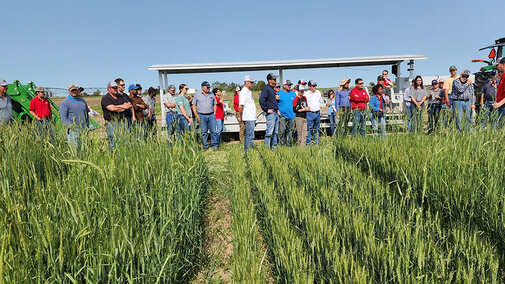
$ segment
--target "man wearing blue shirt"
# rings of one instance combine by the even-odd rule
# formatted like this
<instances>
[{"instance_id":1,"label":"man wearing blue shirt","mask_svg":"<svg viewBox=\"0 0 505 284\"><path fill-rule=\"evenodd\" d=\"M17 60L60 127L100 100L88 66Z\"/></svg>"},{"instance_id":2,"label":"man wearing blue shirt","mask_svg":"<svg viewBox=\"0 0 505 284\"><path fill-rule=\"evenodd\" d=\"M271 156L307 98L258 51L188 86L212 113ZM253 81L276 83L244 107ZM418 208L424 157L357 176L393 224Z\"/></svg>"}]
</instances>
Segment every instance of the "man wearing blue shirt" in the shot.
<instances>
[{"instance_id":1,"label":"man wearing blue shirt","mask_svg":"<svg viewBox=\"0 0 505 284\"><path fill-rule=\"evenodd\" d=\"M70 84L68 88L69 96L63 100L60 106L60 114L62 121L66 124L67 128L67 138L68 142L75 145L79 151L81 147L82 143L82 139L86 134L87 129L89 129L89 123L88 106L86 102L81 97L81 93L83 89L75 84Z\"/></svg>"},{"instance_id":2,"label":"man wearing blue shirt","mask_svg":"<svg viewBox=\"0 0 505 284\"><path fill-rule=\"evenodd\" d=\"M259 100L260 105L262 109L266 114L266 124L267 128L265 134L265 145L270 149L275 150L277 143L277 139L279 123L278 106L278 102L276 97L276 93L274 89L276 82L277 76L270 72L267 76L268 85L264 87L260 95Z\"/></svg>"},{"instance_id":3,"label":"man wearing blue shirt","mask_svg":"<svg viewBox=\"0 0 505 284\"><path fill-rule=\"evenodd\" d=\"M341 134L346 135L349 133L349 129L348 124L350 122L352 113L351 104L349 99L350 89L350 83L351 79L345 78L341 80L340 85L341 89L335 93L335 107L337 110L337 124L339 125L336 133L339 135Z\"/></svg>"},{"instance_id":4,"label":"man wearing blue shirt","mask_svg":"<svg viewBox=\"0 0 505 284\"><path fill-rule=\"evenodd\" d=\"M279 97L278 105L280 117L279 120L279 144L284 145L291 146L292 142L292 138L294 130L294 122L295 114L293 110L293 101L296 96L295 92L291 91L292 82L289 80L285 80L283 87L283 89L276 93Z\"/></svg>"}]
</instances>

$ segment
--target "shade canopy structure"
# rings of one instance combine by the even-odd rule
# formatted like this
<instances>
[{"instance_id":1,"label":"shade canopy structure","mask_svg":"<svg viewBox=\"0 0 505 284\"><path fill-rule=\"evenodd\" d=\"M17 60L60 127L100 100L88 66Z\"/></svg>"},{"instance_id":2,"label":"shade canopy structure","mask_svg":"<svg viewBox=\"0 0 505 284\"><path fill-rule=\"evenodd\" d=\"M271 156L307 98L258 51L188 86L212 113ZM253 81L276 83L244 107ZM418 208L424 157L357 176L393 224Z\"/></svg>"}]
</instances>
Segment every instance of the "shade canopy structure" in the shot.
<instances>
[{"instance_id":1,"label":"shade canopy structure","mask_svg":"<svg viewBox=\"0 0 505 284\"><path fill-rule=\"evenodd\" d=\"M396 56L383 56L363 57L341 58L312 59L292 60L263 61L251 62L206 63L200 64L162 64L149 66L148 70L153 70L167 74L209 73L222 72L260 71L271 70L276 70L320 68L343 67L382 65L390 65L399 63L406 61L427 59L427 56L417 55L398 55Z\"/></svg>"},{"instance_id":2,"label":"shade canopy structure","mask_svg":"<svg viewBox=\"0 0 505 284\"><path fill-rule=\"evenodd\" d=\"M414 61L427 59L427 57L422 55L394 55L392 56L380 56L360 57L338 58L312 59L288 60L245 62L212 63L192 64L159 64L148 67L148 70L158 71L160 87L160 95L163 96L164 90L168 89L168 74L183 74L206 73L231 72L256 71L278 71L281 83L283 80L283 70L303 69L348 67L365 66L388 65L396 65L397 70L396 75L396 81L398 88L403 89L409 80L405 78L401 78L400 64L407 60L409 65L409 79L413 78L414 65ZM162 106L162 117L166 116Z\"/></svg>"}]
</instances>

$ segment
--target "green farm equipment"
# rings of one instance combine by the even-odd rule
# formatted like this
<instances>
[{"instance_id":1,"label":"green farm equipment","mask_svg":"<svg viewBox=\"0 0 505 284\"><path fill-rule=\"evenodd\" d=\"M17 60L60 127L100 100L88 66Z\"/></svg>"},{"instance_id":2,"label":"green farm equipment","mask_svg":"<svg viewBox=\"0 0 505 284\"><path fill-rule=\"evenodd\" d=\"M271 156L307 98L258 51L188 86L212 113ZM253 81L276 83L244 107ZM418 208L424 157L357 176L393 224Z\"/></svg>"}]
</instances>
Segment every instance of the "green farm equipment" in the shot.
<instances>
[{"instance_id":1,"label":"green farm equipment","mask_svg":"<svg viewBox=\"0 0 505 284\"><path fill-rule=\"evenodd\" d=\"M30 102L36 95L35 89L38 87L32 82L30 82L26 85L22 84L17 80L8 85L8 89L7 93L11 96L13 107L13 112L15 120L22 122L29 122L34 119L29 110L29 106ZM59 107L53 102L49 99L51 105L53 120L56 121L61 121L59 111ZM100 128L100 125L92 119L90 117L90 129L95 129Z\"/></svg>"}]
</instances>

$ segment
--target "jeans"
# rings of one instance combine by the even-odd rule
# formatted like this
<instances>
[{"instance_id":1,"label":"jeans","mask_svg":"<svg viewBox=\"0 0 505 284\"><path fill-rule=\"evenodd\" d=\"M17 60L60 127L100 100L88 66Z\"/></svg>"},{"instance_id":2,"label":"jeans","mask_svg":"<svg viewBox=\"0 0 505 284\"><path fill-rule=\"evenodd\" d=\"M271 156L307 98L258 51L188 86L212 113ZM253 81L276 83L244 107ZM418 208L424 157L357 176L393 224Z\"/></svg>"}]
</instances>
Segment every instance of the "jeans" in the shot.
<instances>
[{"instance_id":1,"label":"jeans","mask_svg":"<svg viewBox=\"0 0 505 284\"><path fill-rule=\"evenodd\" d=\"M289 119L282 116L279 119L279 142L282 146L283 145L291 146L294 130L294 119Z\"/></svg>"},{"instance_id":2,"label":"jeans","mask_svg":"<svg viewBox=\"0 0 505 284\"><path fill-rule=\"evenodd\" d=\"M469 125L471 122L471 113L472 115L471 105L470 101L453 101L453 112L457 130L460 132L464 130L467 130ZM466 120L462 120L465 116Z\"/></svg>"},{"instance_id":3,"label":"jeans","mask_svg":"<svg viewBox=\"0 0 505 284\"><path fill-rule=\"evenodd\" d=\"M167 113L166 116L166 126L169 138L170 140L170 136L172 136L175 132L177 127L177 123L178 115L174 113Z\"/></svg>"},{"instance_id":4,"label":"jeans","mask_svg":"<svg viewBox=\"0 0 505 284\"><path fill-rule=\"evenodd\" d=\"M380 117L377 117L372 114L371 115L371 121L373 133L373 136L377 137L378 135L377 131L378 129L378 124L380 124L381 130L381 137L384 138L386 137L386 123L385 118L384 116Z\"/></svg>"},{"instance_id":5,"label":"jeans","mask_svg":"<svg viewBox=\"0 0 505 284\"><path fill-rule=\"evenodd\" d=\"M497 112L496 119L496 126L501 129L504 126L505 122L505 105L503 105L499 108L494 111Z\"/></svg>"},{"instance_id":6,"label":"jeans","mask_svg":"<svg viewBox=\"0 0 505 284\"><path fill-rule=\"evenodd\" d=\"M125 122L107 122L106 126L107 130L107 134L109 142L108 145L110 150L112 150L116 144L121 140L124 144L127 128L128 130L127 121L123 121Z\"/></svg>"},{"instance_id":7,"label":"jeans","mask_svg":"<svg viewBox=\"0 0 505 284\"><path fill-rule=\"evenodd\" d=\"M221 143L222 137L222 133L224 129L224 120L222 119L216 119L216 135L218 144Z\"/></svg>"},{"instance_id":8,"label":"jeans","mask_svg":"<svg viewBox=\"0 0 505 284\"><path fill-rule=\"evenodd\" d=\"M243 121L245 127L244 140L244 145L245 155L247 155L247 151L253 147L253 146L255 122L254 120L252 121Z\"/></svg>"},{"instance_id":9,"label":"jeans","mask_svg":"<svg viewBox=\"0 0 505 284\"><path fill-rule=\"evenodd\" d=\"M151 119L146 121L146 139L149 136L156 136L157 131L156 126L156 119Z\"/></svg>"},{"instance_id":10,"label":"jeans","mask_svg":"<svg viewBox=\"0 0 505 284\"><path fill-rule=\"evenodd\" d=\"M411 131L414 133L422 132L423 125L422 124L422 113L424 106L423 104L423 107L422 105L420 110L413 104L412 104L410 109L411 115Z\"/></svg>"},{"instance_id":11,"label":"jeans","mask_svg":"<svg viewBox=\"0 0 505 284\"><path fill-rule=\"evenodd\" d=\"M208 131L209 133L210 131L212 148L217 149L218 147L217 137L215 132L216 128L216 122L215 115L213 114L199 114L200 119L200 123L199 124L201 132L202 140L202 144L204 149L208 149L209 147L207 139L208 135Z\"/></svg>"},{"instance_id":12,"label":"jeans","mask_svg":"<svg viewBox=\"0 0 505 284\"><path fill-rule=\"evenodd\" d=\"M146 122L133 122L132 125L133 138L136 139L140 140L145 138L145 136Z\"/></svg>"},{"instance_id":13,"label":"jeans","mask_svg":"<svg viewBox=\"0 0 505 284\"><path fill-rule=\"evenodd\" d=\"M266 115L266 126L265 141L265 145L270 149L275 150L275 149L277 145L277 139L279 124L279 117L278 115L276 112L269 114Z\"/></svg>"},{"instance_id":14,"label":"jeans","mask_svg":"<svg viewBox=\"0 0 505 284\"><path fill-rule=\"evenodd\" d=\"M407 123L407 131L410 132L412 128L411 127L413 112L413 108L415 108L416 107L412 104L408 105L406 105L406 109Z\"/></svg>"},{"instance_id":15,"label":"jeans","mask_svg":"<svg viewBox=\"0 0 505 284\"><path fill-rule=\"evenodd\" d=\"M442 108L442 104L431 104L428 109L429 121L429 132L431 132L437 128L438 128L438 123L440 115L441 110Z\"/></svg>"},{"instance_id":16,"label":"jeans","mask_svg":"<svg viewBox=\"0 0 505 284\"><path fill-rule=\"evenodd\" d=\"M78 151L81 150L83 138L85 137L87 129L80 127L72 127L74 128L69 128L67 131L67 140L69 144L74 144Z\"/></svg>"},{"instance_id":17,"label":"jeans","mask_svg":"<svg viewBox=\"0 0 505 284\"><path fill-rule=\"evenodd\" d=\"M40 136L44 139L49 138L49 139L52 143L54 137L51 123L51 120L48 120L44 119L41 121L36 120L36 124L38 128L38 132Z\"/></svg>"},{"instance_id":18,"label":"jeans","mask_svg":"<svg viewBox=\"0 0 505 284\"><path fill-rule=\"evenodd\" d=\"M337 120L336 113L334 112L330 112L332 113L328 114L330 122L330 136L333 136L336 126Z\"/></svg>"},{"instance_id":19,"label":"jeans","mask_svg":"<svg viewBox=\"0 0 505 284\"><path fill-rule=\"evenodd\" d=\"M337 133L339 135L347 135L349 132L349 127L348 125L351 120L352 113L352 109L349 107L340 107L339 110L339 116L337 119L338 128Z\"/></svg>"},{"instance_id":20,"label":"jeans","mask_svg":"<svg viewBox=\"0 0 505 284\"><path fill-rule=\"evenodd\" d=\"M309 111L306 118L307 120L307 134L306 145L311 145L312 140L313 140L315 145L318 145L319 141L320 118L320 112L314 113Z\"/></svg>"},{"instance_id":21,"label":"jeans","mask_svg":"<svg viewBox=\"0 0 505 284\"><path fill-rule=\"evenodd\" d=\"M186 119L184 115L178 115L178 121L176 130L177 134L176 135L178 140L182 140L182 136L183 136L185 132L189 131L189 123L187 119Z\"/></svg>"},{"instance_id":22,"label":"jeans","mask_svg":"<svg viewBox=\"0 0 505 284\"><path fill-rule=\"evenodd\" d=\"M365 116L365 110L362 110L357 109L353 110L353 117L352 136L356 138L357 133L357 129L359 128L360 136L365 136L366 119Z\"/></svg>"}]
</instances>

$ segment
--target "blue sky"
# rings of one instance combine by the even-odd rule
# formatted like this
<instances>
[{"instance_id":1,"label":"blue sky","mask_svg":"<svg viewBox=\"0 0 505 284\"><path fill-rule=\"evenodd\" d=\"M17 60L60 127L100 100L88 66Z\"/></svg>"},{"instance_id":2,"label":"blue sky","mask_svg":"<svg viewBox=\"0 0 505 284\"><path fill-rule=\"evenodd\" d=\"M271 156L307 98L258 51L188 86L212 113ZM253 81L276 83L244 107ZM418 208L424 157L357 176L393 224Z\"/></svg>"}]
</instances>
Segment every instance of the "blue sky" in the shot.
<instances>
[{"instance_id":1,"label":"blue sky","mask_svg":"<svg viewBox=\"0 0 505 284\"><path fill-rule=\"evenodd\" d=\"M158 86L157 72L146 70L152 64L173 64L276 60L415 54L428 56L428 60L416 61L415 74L426 75L447 75L449 65L455 64L460 69L478 70L483 64L471 63L471 59L485 59L488 52L477 50L504 36L503 23L494 21L500 18L494 11L504 11L505 1L317 1L187 1L108 1L27 1L3 1L0 22L4 36L0 74L10 82L17 79L25 83L31 80L40 86L64 87L73 82L86 87L105 87L108 81L120 76L128 83L139 83L145 86ZM381 70L391 66L318 69L284 71L284 77L293 81L315 79L321 87L336 86L342 77L363 77L366 82L374 81ZM241 82L245 72L169 76L169 81L174 84L189 83L191 87L199 87L202 80L214 81ZM267 72L251 72L256 79L264 80Z\"/></svg>"}]
</instances>

